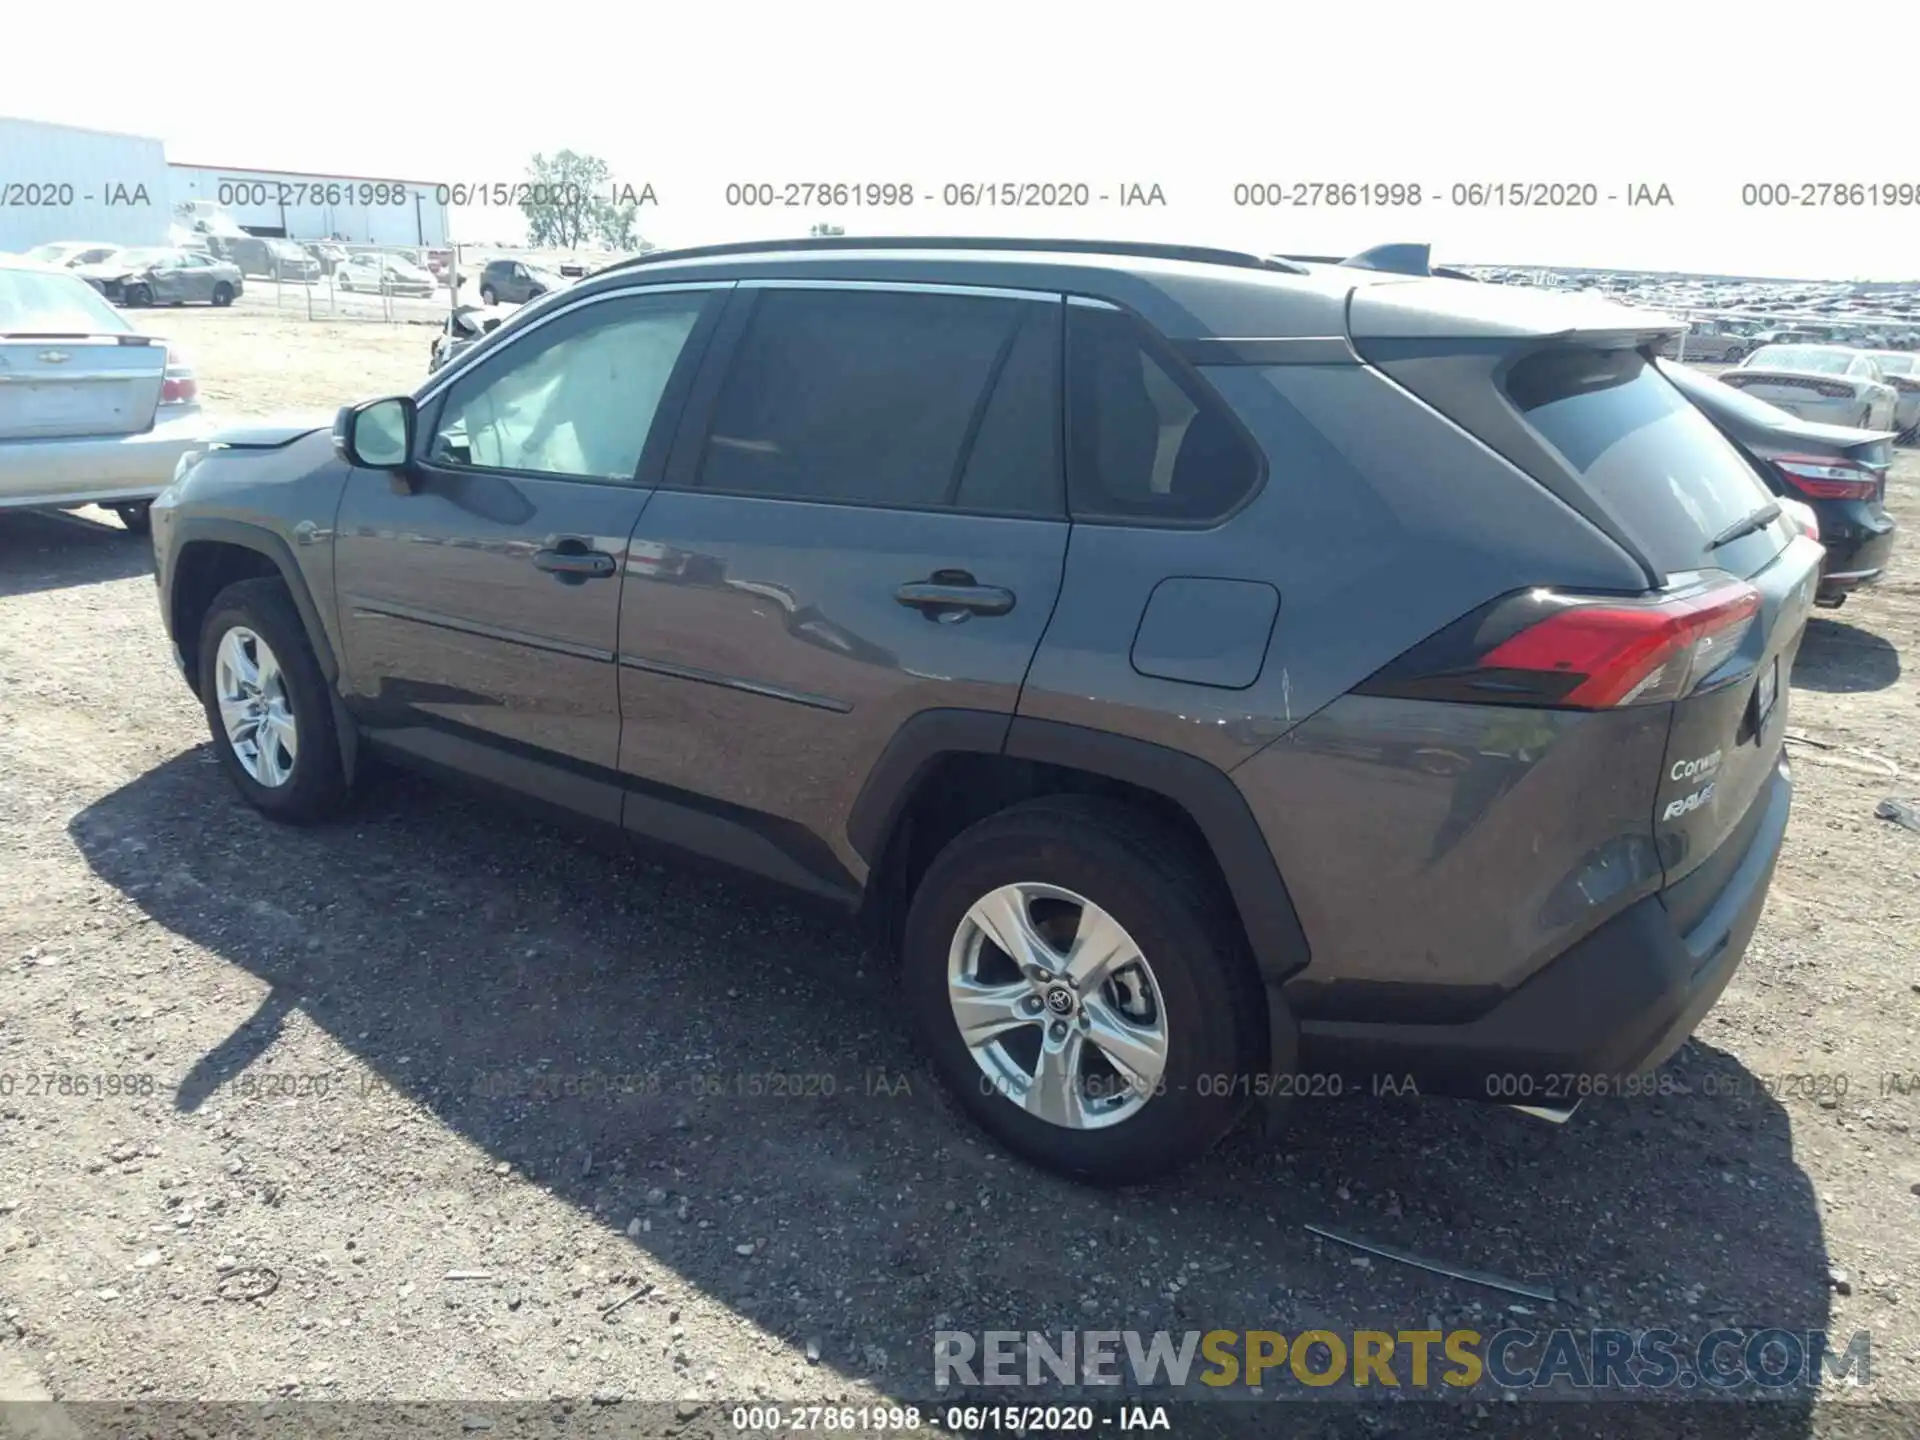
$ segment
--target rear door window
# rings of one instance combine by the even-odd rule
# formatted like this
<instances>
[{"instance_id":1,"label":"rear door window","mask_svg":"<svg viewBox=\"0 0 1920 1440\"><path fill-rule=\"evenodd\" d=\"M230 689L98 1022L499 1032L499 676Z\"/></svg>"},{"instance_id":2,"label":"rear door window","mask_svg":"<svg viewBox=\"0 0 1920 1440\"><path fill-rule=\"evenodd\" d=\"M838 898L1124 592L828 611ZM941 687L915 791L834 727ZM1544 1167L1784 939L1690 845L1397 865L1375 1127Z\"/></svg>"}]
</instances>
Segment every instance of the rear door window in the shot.
<instances>
[{"instance_id":1,"label":"rear door window","mask_svg":"<svg viewBox=\"0 0 1920 1440\"><path fill-rule=\"evenodd\" d=\"M1637 351L1570 347L1537 352L1517 362L1506 377L1506 393L1530 426L1565 462L1661 569L1682 572L1712 566L1749 574L1784 547L1786 533L1778 524L1744 540L1709 549L1715 537L1769 503L1771 497L1749 465L1710 422Z\"/></svg>"},{"instance_id":2,"label":"rear door window","mask_svg":"<svg viewBox=\"0 0 1920 1440\"><path fill-rule=\"evenodd\" d=\"M1061 508L1057 397L1058 305L1019 299L906 291L769 289L759 294L716 401L696 483L701 489L732 494L906 508L958 508L984 513L1057 515Z\"/></svg>"}]
</instances>

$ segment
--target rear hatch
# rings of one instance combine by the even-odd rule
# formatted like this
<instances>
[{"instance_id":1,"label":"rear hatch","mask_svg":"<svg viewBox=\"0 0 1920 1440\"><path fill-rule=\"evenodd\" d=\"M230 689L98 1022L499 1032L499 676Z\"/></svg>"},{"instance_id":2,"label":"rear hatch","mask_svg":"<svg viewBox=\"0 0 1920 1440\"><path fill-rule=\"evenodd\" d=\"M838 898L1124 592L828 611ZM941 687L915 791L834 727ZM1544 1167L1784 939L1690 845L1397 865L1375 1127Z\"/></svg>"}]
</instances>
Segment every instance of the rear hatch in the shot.
<instances>
[{"instance_id":1,"label":"rear hatch","mask_svg":"<svg viewBox=\"0 0 1920 1440\"><path fill-rule=\"evenodd\" d=\"M1587 677L1550 703L1593 706L1670 703L1669 737L1651 822L1670 888L1715 855L1730 873L1759 817L1785 738L1788 680L1817 585L1821 547L1800 535L1745 458L1655 367L1654 348L1678 323L1618 306L1455 285L1418 281L1361 288L1349 307L1351 339L1362 356L1536 479L1640 561L1648 591L1632 597L1542 595L1516 598L1508 607L1511 635L1477 661L1520 673L1532 664L1568 675L1582 671L1581 645L1592 647Z\"/></svg>"}]
</instances>

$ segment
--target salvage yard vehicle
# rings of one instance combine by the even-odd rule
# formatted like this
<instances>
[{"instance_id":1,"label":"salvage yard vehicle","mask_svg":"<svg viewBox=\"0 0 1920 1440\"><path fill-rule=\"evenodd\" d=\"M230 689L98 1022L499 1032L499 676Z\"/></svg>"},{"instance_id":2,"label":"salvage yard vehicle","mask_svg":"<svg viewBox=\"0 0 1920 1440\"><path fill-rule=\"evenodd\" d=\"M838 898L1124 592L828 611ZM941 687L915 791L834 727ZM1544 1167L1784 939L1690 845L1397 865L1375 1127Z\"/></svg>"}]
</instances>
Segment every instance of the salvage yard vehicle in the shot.
<instances>
[{"instance_id":1,"label":"salvage yard vehicle","mask_svg":"<svg viewBox=\"0 0 1920 1440\"><path fill-rule=\"evenodd\" d=\"M1879 350L1868 352L1881 370L1883 379L1896 390L1896 412L1892 424L1902 443L1913 443L1920 438L1920 355L1904 351Z\"/></svg>"},{"instance_id":2,"label":"salvage yard vehicle","mask_svg":"<svg viewBox=\"0 0 1920 1440\"><path fill-rule=\"evenodd\" d=\"M1738 368L1721 376L1724 382L1803 419L1865 429L1892 430L1899 392L1885 380L1877 363L1865 352L1838 345L1768 345L1751 353Z\"/></svg>"},{"instance_id":3,"label":"salvage yard vehicle","mask_svg":"<svg viewBox=\"0 0 1920 1440\"><path fill-rule=\"evenodd\" d=\"M1759 918L1788 819L1787 681L1813 601L1822 553L1726 438L1646 356L1678 323L1609 302L1441 278L1377 252L1330 265L1143 242L839 238L654 252L542 299L410 393L344 407L333 421L226 431L155 503L153 541L161 618L236 793L269 817L314 822L344 805L369 753L453 773L767 877L863 916L899 957L905 1009L955 1100L1004 1146L1092 1182L1135 1182L1194 1160L1258 1098L1278 1105L1311 1075L1356 1091L1383 1074L1427 1093L1572 1106L1555 1075L1626 1085L1679 1048L1728 983Z\"/></svg>"},{"instance_id":4,"label":"salvage yard vehicle","mask_svg":"<svg viewBox=\"0 0 1920 1440\"><path fill-rule=\"evenodd\" d=\"M393 295L430 296L435 292L437 281L425 271L392 255L376 253L355 253L333 271L334 283L342 290Z\"/></svg>"},{"instance_id":5,"label":"salvage yard vehicle","mask_svg":"<svg viewBox=\"0 0 1920 1440\"><path fill-rule=\"evenodd\" d=\"M58 268L76 268L80 266L98 264L107 260L124 247L116 244L68 241L48 243L23 252L25 258Z\"/></svg>"},{"instance_id":6,"label":"salvage yard vehicle","mask_svg":"<svg viewBox=\"0 0 1920 1440\"><path fill-rule=\"evenodd\" d=\"M1754 341L1746 334L1714 322L1693 322L1688 325L1683 342L1667 348L1689 361L1738 362L1753 348Z\"/></svg>"},{"instance_id":7,"label":"salvage yard vehicle","mask_svg":"<svg viewBox=\"0 0 1920 1440\"><path fill-rule=\"evenodd\" d=\"M1892 554L1897 524L1885 508L1886 478L1894 457L1887 433L1805 421L1740 389L1685 366L1661 362L1662 372L1750 459L1773 494L1797 500L1811 509L1825 553L1816 601L1826 607L1839 607L1852 591L1879 581Z\"/></svg>"},{"instance_id":8,"label":"salvage yard vehicle","mask_svg":"<svg viewBox=\"0 0 1920 1440\"><path fill-rule=\"evenodd\" d=\"M98 504L113 509L129 531L146 532L151 499L168 484L182 455L205 442L211 428L199 405L194 370L165 343L135 331L126 318L72 272L0 255L0 379L0 482L0 509Z\"/></svg>"},{"instance_id":9,"label":"salvage yard vehicle","mask_svg":"<svg viewBox=\"0 0 1920 1440\"><path fill-rule=\"evenodd\" d=\"M170 248L131 248L117 251L108 259L98 264L77 266L74 272L113 302L131 307L202 302L219 307L229 306L245 289L241 272L236 264L199 251Z\"/></svg>"},{"instance_id":10,"label":"salvage yard vehicle","mask_svg":"<svg viewBox=\"0 0 1920 1440\"><path fill-rule=\"evenodd\" d=\"M433 340L430 351L429 374L437 371L479 339L497 329L502 322L517 312L503 307L462 304L456 306Z\"/></svg>"}]
</instances>

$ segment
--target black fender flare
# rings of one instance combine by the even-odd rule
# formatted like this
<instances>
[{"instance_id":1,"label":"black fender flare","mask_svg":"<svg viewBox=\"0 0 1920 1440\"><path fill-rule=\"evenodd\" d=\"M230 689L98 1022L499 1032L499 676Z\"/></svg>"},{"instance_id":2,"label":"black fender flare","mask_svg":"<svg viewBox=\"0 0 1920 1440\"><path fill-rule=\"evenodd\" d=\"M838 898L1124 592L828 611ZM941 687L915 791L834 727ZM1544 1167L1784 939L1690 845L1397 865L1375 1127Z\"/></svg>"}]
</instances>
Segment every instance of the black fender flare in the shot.
<instances>
[{"instance_id":1,"label":"black fender flare","mask_svg":"<svg viewBox=\"0 0 1920 1440\"><path fill-rule=\"evenodd\" d=\"M1279 987L1308 964L1309 946L1282 876L1249 805L1227 773L1199 758L1141 739L1060 722L974 710L940 709L921 712L903 724L871 769L848 815L847 840L868 864L879 864L895 826L918 786L944 755L959 752L989 753L1074 769L1122 781L1175 802L1191 817L1211 849L1233 899L1269 1001L1271 1068L1277 1073L1291 1073L1298 1053L1298 1027Z\"/></svg>"},{"instance_id":2,"label":"black fender flare","mask_svg":"<svg viewBox=\"0 0 1920 1440\"><path fill-rule=\"evenodd\" d=\"M273 530L250 522L221 517L183 516L176 524L168 575L168 591L162 598L168 631L174 631L175 600L180 558L192 544L205 543L233 546L257 553L272 563L289 590L328 687L346 778L350 784L356 773L358 757L358 728L341 695L342 674L335 635L316 601L288 542ZM189 684L198 683L189 675Z\"/></svg>"}]
</instances>

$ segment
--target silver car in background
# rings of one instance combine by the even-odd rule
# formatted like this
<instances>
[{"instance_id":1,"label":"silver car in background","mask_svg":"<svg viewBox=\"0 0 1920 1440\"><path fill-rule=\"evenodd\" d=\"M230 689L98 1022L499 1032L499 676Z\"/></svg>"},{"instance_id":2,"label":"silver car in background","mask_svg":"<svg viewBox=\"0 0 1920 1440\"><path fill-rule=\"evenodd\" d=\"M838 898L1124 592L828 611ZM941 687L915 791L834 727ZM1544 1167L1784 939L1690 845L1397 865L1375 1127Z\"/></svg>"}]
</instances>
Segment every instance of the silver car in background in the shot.
<instances>
[{"instance_id":1,"label":"silver car in background","mask_svg":"<svg viewBox=\"0 0 1920 1440\"><path fill-rule=\"evenodd\" d=\"M0 256L0 509L99 504L115 510L129 531L146 532L150 500L169 484L181 455L204 442L213 429L198 403L194 371L162 340L141 333L77 275L18 257Z\"/></svg>"},{"instance_id":2,"label":"silver car in background","mask_svg":"<svg viewBox=\"0 0 1920 1440\"><path fill-rule=\"evenodd\" d=\"M124 248L99 264L76 266L74 272L115 303L132 306L205 302L220 308L229 305L245 290L241 271L235 263L192 249L160 248Z\"/></svg>"},{"instance_id":3,"label":"silver car in background","mask_svg":"<svg viewBox=\"0 0 1920 1440\"><path fill-rule=\"evenodd\" d=\"M1814 344L1768 344L1751 353L1740 366L1717 377L1722 381L1805 420L1876 430L1893 430L1898 391L1885 380L1878 364L1867 352L1836 345Z\"/></svg>"}]
</instances>

